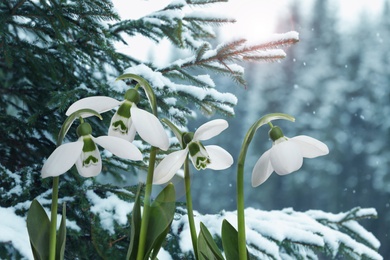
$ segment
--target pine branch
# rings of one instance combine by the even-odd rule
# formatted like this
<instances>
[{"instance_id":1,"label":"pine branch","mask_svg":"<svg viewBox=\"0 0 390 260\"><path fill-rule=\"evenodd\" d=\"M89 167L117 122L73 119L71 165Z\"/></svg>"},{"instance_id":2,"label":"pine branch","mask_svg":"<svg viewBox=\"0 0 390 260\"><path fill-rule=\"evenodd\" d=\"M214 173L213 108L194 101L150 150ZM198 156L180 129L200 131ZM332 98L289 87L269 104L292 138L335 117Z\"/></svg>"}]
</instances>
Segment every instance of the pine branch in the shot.
<instances>
[{"instance_id":1,"label":"pine branch","mask_svg":"<svg viewBox=\"0 0 390 260\"><path fill-rule=\"evenodd\" d=\"M224 2L228 2L228 0L186 0L187 3L193 5L204 5L218 3Z\"/></svg>"},{"instance_id":2,"label":"pine branch","mask_svg":"<svg viewBox=\"0 0 390 260\"><path fill-rule=\"evenodd\" d=\"M217 47L215 50L206 50L207 46L204 44L198 48L196 57L190 58L185 62L180 63L180 67L184 68L196 66L203 66L208 63L214 62L218 62L226 67L226 62L231 61L253 60L257 61L261 60L268 61L273 61L278 60L285 57L284 51L278 49L276 50L265 50L265 48L274 48L282 46L284 44L289 43L296 42L296 35L291 33L292 37L290 39L288 36L284 37L277 41L273 40L267 43L256 45L249 46L245 46L246 40L243 39L234 41ZM160 72L164 73L173 68L168 66L159 70Z\"/></svg>"},{"instance_id":3,"label":"pine branch","mask_svg":"<svg viewBox=\"0 0 390 260\"><path fill-rule=\"evenodd\" d=\"M246 209L247 237L248 250L250 254L257 259L261 259L265 257L272 259L279 259L288 257L296 259L317 259L318 255L325 254L332 258L348 256L354 259L382 259L380 255L376 252L378 248L379 242L373 236L366 240L358 241L348 231L335 229L330 225L321 223L316 220L316 217L322 216L331 221L338 219L342 216L349 215L344 213L336 214L327 213L319 211L297 212L291 209L285 209L281 211L262 211L251 208ZM209 229L213 236L220 237L220 229L221 223L225 218L234 226L236 222L236 212L229 212L225 211L215 215L203 215L196 212L196 221L204 223ZM179 240L184 238L188 231L188 227L182 228L186 226L186 218L184 217L173 224L173 235ZM358 217L371 216L376 214L370 209L362 209ZM356 220L349 220L360 227L360 231L367 231L359 225ZM375 244L378 245L370 249L369 244ZM175 251L175 249L169 248L174 251L173 256L180 252ZM365 232L356 234L365 235Z\"/></svg>"},{"instance_id":4,"label":"pine branch","mask_svg":"<svg viewBox=\"0 0 390 260\"><path fill-rule=\"evenodd\" d=\"M200 16L195 16L197 15L193 13L191 14L186 16L182 19L188 22L196 22L202 24L220 25L222 25L228 23L234 23L237 21L234 19L230 18L226 18L220 17L220 18L213 16L208 17Z\"/></svg>"},{"instance_id":5,"label":"pine branch","mask_svg":"<svg viewBox=\"0 0 390 260\"><path fill-rule=\"evenodd\" d=\"M15 14L16 10L21 6L25 3L23 2L26 2L26 0L22 0L20 1L16 4L14 6L11 10L11 14Z\"/></svg>"}]
</instances>

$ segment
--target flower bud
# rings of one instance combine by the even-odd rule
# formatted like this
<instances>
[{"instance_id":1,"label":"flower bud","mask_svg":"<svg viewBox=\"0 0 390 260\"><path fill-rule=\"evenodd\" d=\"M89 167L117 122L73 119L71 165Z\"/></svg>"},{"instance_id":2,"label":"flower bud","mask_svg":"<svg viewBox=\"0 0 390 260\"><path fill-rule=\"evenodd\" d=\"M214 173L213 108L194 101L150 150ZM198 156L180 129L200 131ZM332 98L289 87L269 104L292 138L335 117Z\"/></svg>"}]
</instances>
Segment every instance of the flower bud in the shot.
<instances>
[{"instance_id":1,"label":"flower bud","mask_svg":"<svg viewBox=\"0 0 390 260\"><path fill-rule=\"evenodd\" d=\"M128 89L130 90L127 90L124 97L125 97L125 99L136 104L138 104L140 100L140 96L137 90L133 89Z\"/></svg>"},{"instance_id":2,"label":"flower bud","mask_svg":"<svg viewBox=\"0 0 390 260\"><path fill-rule=\"evenodd\" d=\"M88 135L92 134L92 129L90 124L85 122L83 123L81 123L77 128L77 134L79 137L82 136Z\"/></svg>"},{"instance_id":3,"label":"flower bud","mask_svg":"<svg viewBox=\"0 0 390 260\"><path fill-rule=\"evenodd\" d=\"M280 127L276 126L274 126L270 129L269 133L269 137L270 137L272 141L275 141L284 136L284 135Z\"/></svg>"}]
</instances>

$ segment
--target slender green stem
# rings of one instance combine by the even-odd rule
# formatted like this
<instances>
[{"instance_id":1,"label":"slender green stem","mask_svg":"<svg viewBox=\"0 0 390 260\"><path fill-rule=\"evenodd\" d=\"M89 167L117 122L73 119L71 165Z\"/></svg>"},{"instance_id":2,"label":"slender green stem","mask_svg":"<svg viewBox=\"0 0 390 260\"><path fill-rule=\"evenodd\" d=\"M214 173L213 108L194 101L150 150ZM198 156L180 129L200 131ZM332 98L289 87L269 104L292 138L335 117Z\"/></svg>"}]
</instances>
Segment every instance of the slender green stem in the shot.
<instances>
[{"instance_id":1,"label":"slender green stem","mask_svg":"<svg viewBox=\"0 0 390 260\"><path fill-rule=\"evenodd\" d=\"M290 116L286 114L278 113L272 113L264 116L254 123L250 128L244 138L238 160L237 173L237 211L238 233L238 244L239 260L246 260L247 258L245 226L244 201L244 170L246 154L250 143L254 136L258 128L265 124L269 124L270 128L273 126L271 122L272 120L281 119L292 121L295 121L294 117Z\"/></svg>"},{"instance_id":2,"label":"slender green stem","mask_svg":"<svg viewBox=\"0 0 390 260\"><path fill-rule=\"evenodd\" d=\"M59 180L59 176L55 176L57 177L53 177L52 194L51 215L50 223L49 238L49 260L55 260L56 256L56 252L57 226L57 222L58 202ZM57 140L57 146L58 148L61 144L64 136L60 134ZM63 134L65 135L67 131L67 129Z\"/></svg>"},{"instance_id":3,"label":"slender green stem","mask_svg":"<svg viewBox=\"0 0 390 260\"><path fill-rule=\"evenodd\" d=\"M197 236L194 219L192 202L191 189L191 183L189 167L189 162L188 157L185 161L184 166L184 175L185 175L184 179L185 183L186 199L186 203L188 218L191 236L193 247L195 258L198 259L198 252L197 247L198 249L197 242Z\"/></svg>"},{"instance_id":4,"label":"slender green stem","mask_svg":"<svg viewBox=\"0 0 390 260\"><path fill-rule=\"evenodd\" d=\"M139 240L137 256L137 260L142 260L144 259L145 249L145 243L147 235L147 232L150 214L151 207L151 203L150 199L152 190L153 178L155 161L156 157L157 149L156 147L151 147L150 155L148 172L147 177L145 189L144 202L143 212L142 217Z\"/></svg>"},{"instance_id":5,"label":"slender green stem","mask_svg":"<svg viewBox=\"0 0 390 260\"><path fill-rule=\"evenodd\" d=\"M50 231L49 252L49 259L51 260L55 260L56 254L56 241L57 221L58 200L58 195L59 177L57 176L53 178L52 199L51 212Z\"/></svg>"},{"instance_id":6,"label":"slender green stem","mask_svg":"<svg viewBox=\"0 0 390 260\"><path fill-rule=\"evenodd\" d=\"M247 260L246 245L246 238L245 225L244 202L244 169L246 152L248 146L244 147L243 144L243 148L240 153L239 160L237 168L237 210L238 232L238 244L239 260Z\"/></svg>"}]
</instances>

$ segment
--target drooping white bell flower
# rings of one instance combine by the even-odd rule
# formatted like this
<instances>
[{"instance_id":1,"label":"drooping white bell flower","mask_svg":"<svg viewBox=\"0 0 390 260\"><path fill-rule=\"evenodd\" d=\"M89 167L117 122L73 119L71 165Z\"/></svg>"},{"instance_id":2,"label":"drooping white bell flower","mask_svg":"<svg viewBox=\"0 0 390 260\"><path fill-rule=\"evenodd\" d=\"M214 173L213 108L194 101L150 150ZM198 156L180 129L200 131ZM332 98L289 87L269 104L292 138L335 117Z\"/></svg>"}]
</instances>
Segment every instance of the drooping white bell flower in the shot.
<instances>
[{"instance_id":1,"label":"drooping white bell flower","mask_svg":"<svg viewBox=\"0 0 390 260\"><path fill-rule=\"evenodd\" d=\"M194 166L197 170L204 169L222 170L230 167L233 163L233 158L227 151L220 147L215 145L208 145L204 146L200 141L207 140L219 134L228 127L227 120L217 119L208 122L202 125L196 130L194 134L190 133L185 133L183 136L184 149L173 152L165 157L156 168L154 174L153 184L162 184L168 182L182 166L187 158L188 153Z\"/></svg>"},{"instance_id":2,"label":"drooping white bell flower","mask_svg":"<svg viewBox=\"0 0 390 260\"><path fill-rule=\"evenodd\" d=\"M136 104L138 103L140 99L138 91L134 89L129 89L125 94L125 99L121 101L108 97L100 96L88 97L77 101L70 106L65 115L68 115L78 110L88 108L96 111L100 113L105 112L114 108L119 105L118 109L112 118L110 124L108 135L118 137L126 140L132 142L137 132L141 138L148 143L165 151L169 149L169 139L161 123L156 116L144 110L138 108Z\"/></svg>"},{"instance_id":3,"label":"drooping white bell flower","mask_svg":"<svg viewBox=\"0 0 390 260\"><path fill-rule=\"evenodd\" d=\"M108 136L101 136L96 138L91 135L92 131L91 126L87 123L83 123L78 127L77 132L80 138L75 142L63 144L56 148L46 161L43 166L41 173L42 178L59 176L67 171L75 164L80 175L84 177L92 177L96 176L101 172L102 164L101 156L96 144L98 144L112 153L117 156L125 159L136 160L142 160L142 154L135 145L120 138Z\"/></svg>"},{"instance_id":4,"label":"drooping white bell flower","mask_svg":"<svg viewBox=\"0 0 390 260\"><path fill-rule=\"evenodd\" d=\"M273 141L272 147L263 154L256 163L252 172L252 186L256 187L265 182L274 171L280 175L286 175L291 173L300 169L303 163L303 158L313 158L328 154L329 150L326 144L318 140L308 136L302 135L291 138L285 137L279 127L275 126L270 131L270 136Z\"/></svg>"}]
</instances>

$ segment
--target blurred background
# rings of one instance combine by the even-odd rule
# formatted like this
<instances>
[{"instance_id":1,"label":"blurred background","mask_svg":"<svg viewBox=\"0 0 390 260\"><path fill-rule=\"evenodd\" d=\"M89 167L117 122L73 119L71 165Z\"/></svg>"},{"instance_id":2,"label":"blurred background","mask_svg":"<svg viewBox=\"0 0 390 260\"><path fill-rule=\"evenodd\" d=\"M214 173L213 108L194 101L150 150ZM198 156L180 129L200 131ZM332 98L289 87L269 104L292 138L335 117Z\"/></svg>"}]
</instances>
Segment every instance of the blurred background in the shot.
<instances>
[{"instance_id":1,"label":"blurred background","mask_svg":"<svg viewBox=\"0 0 390 260\"><path fill-rule=\"evenodd\" d=\"M248 151L246 164L245 205L266 210L272 210L290 207L300 211L315 209L336 213L356 207L374 207L378 213L378 219L366 221L362 224L381 241L380 252L386 260L390 258L390 148L390 1L372 1L368 4L361 1L336 1L323 0L303 1L286 1L280 8L272 33L281 33L294 30L300 33L300 42L286 49L287 56L281 63L243 64L246 69L247 89L234 85L229 78L218 78L216 82L217 87L235 94L238 98L235 118L227 118L231 127L209 143L217 143L232 153L237 160L243 138L250 126L264 114L276 112L287 113L296 117L296 123L277 121L287 137L303 134L311 136L325 142L331 151L328 156L312 159L305 159L303 167L299 171L287 176L272 175L266 183L254 189L250 183L252 168L257 160L271 145L266 126L259 129ZM222 210L235 210L236 164L226 171L193 171L193 187L194 208L203 213L216 213ZM267 24L248 21L246 31L253 32L251 40L256 41L257 28ZM195 128L209 119L201 115L190 123ZM223 38L229 36L228 32L222 31ZM278 14L278 8L269 11ZM262 9L259 16L268 10Z\"/></svg>"}]
</instances>

